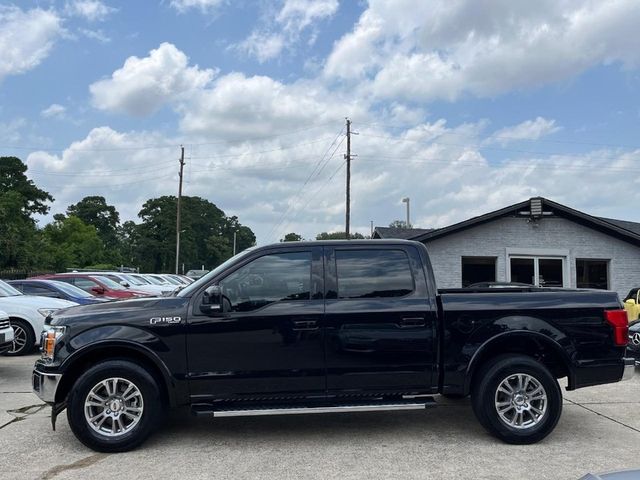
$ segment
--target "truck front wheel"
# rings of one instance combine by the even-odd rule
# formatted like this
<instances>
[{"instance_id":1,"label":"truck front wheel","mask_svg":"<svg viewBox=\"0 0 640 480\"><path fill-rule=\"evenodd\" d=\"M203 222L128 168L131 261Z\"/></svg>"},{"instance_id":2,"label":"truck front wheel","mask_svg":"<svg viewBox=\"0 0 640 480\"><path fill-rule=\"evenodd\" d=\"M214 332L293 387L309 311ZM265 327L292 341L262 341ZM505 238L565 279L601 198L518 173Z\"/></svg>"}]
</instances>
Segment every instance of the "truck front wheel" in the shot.
<instances>
[{"instance_id":1,"label":"truck front wheel","mask_svg":"<svg viewBox=\"0 0 640 480\"><path fill-rule=\"evenodd\" d=\"M67 403L67 418L73 433L86 446L100 452L118 452L130 450L138 446L150 435L163 411L162 400L157 383L147 370L129 361L123 360L111 360L100 363L89 369L80 376L71 390Z\"/></svg>"},{"instance_id":2,"label":"truck front wheel","mask_svg":"<svg viewBox=\"0 0 640 480\"><path fill-rule=\"evenodd\" d=\"M485 429L495 436L508 443L515 444L529 444L538 442L548 435L555 427L560 417L562 409L562 395L558 382L545 366L530 357L519 355L504 355L496 358L489 362L478 374L472 390L472 404L476 416Z\"/></svg>"}]
</instances>

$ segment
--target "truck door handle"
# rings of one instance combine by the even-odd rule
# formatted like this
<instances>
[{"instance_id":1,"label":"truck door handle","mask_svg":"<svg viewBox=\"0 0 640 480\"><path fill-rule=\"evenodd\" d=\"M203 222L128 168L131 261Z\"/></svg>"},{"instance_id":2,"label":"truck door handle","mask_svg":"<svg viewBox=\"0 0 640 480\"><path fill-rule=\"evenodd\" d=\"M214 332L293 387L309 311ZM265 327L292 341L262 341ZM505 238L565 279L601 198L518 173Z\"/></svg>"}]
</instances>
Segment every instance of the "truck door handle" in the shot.
<instances>
[{"instance_id":1,"label":"truck door handle","mask_svg":"<svg viewBox=\"0 0 640 480\"><path fill-rule=\"evenodd\" d=\"M292 330L297 331L309 331L318 330L317 321L313 320L298 320L293 322L293 326Z\"/></svg>"},{"instance_id":2,"label":"truck door handle","mask_svg":"<svg viewBox=\"0 0 640 480\"><path fill-rule=\"evenodd\" d=\"M410 328L423 327L426 325L424 317L405 317L401 319L399 324L400 328Z\"/></svg>"}]
</instances>

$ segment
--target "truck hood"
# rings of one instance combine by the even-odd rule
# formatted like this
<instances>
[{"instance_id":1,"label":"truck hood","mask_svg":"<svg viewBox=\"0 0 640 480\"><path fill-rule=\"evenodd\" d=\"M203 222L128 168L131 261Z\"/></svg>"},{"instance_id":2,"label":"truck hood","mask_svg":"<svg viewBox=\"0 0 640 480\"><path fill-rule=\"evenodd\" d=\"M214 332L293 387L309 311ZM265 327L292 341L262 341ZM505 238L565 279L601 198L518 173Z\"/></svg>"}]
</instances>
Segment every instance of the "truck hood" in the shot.
<instances>
[{"instance_id":1,"label":"truck hood","mask_svg":"<svg viewBox=\"0 0 640 480\"><path fill-rule=\"evenodd\" d=\"M138 298L106 302L102 303L82 305L69 310L62 311L58 314L54 314L51 323L53 325L66 325L70 326L79 323L86 324L123 323L137 323L145 319L147 324L149 318L159 315L168 315L187 304L189 299L170 297L153 297L151 298Z\"/></svg>"},{"instance_id":2,"label":"truck hood","mask_svg":"<svg viewBox=\"0 0 640 480\"><path fill-rule=\"evenodd\" d=\"M77 303L61 299L46 297L23 295L16 295L18 296L0 297L0 309L9 309L12 307L18 307L37 309L47 308L48 309L60 309L75 306L78 304Z\"/></svg>"}]
</instances>

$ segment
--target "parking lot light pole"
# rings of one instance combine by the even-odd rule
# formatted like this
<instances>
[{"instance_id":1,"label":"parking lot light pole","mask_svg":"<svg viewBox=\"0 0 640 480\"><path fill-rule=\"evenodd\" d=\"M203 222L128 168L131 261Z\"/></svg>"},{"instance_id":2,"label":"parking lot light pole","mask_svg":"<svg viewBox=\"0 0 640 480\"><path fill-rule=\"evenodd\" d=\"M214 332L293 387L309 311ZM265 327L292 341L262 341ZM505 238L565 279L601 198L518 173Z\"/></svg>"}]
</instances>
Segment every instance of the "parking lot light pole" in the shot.
<instances>
[{"instance_id":1,"label":"parking lot light pole","mask_svg":"<svg viewBox=\"0 0 640 480\"><path fill-rule=\"evenodd\" d=\"M402 203L406 203L406 228L411 228L410 219L410 197L406 197L402 199Z\"/></svg>"},{"instance_id":2,"label":"parking lot light pole","mask_svg":"<svg viewBox=\"0 0 640 480\"><path fill-rule=\"evenodd\" d=\"M178 275L179 271L180 238L181 214L181 207L182 185L183 176L184 158L184 147L181 145L180 169L179 174L179 185L177 201L176 228L176 245L175 268L175 273Z\"/></svg>"}]
</instances>

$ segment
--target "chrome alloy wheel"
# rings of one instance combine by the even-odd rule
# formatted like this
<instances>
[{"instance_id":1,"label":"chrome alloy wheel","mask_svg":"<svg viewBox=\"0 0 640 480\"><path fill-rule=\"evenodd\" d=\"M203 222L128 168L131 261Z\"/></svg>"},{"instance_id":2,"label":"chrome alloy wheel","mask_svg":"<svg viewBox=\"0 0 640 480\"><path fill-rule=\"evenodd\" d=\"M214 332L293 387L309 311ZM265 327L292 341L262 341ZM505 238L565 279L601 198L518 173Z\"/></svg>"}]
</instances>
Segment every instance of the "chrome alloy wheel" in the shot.
<instances>
[{"instance_id":1,"label":"chrome alloy wheel","mask_svg":"<svg viewBox=\"0 0 640 480\"><path fill-rule=\"evenodd\" d=\"M529 374L518 373L507 376L498 386L495 396L495 407L501 421L510 427L518 429L526 429L535 426L544 418L548 404L546 391L540 382Z\"/></svg>"},{"instance_id":2,"label":"chrome alloy wheel","mask_svg":"<svg viewBox=\"0 0 640 480\"><path fill-rule=\"evenodd\" d=\"M136 385L127 379L115 377L103 380L94 386L87 395L84 404L85 419L90 427L95 431L108 437L118 437L132 430L139 422L143 414L144 406L142 394Z\"/></svg>"},{"instance_id":3,"label":"chrome alloy wheel","mask_svg":"<svg viewBox=\"0 0 640 480\"><path fill-rule=\"evenodd\" d=\"M14 339L11 348L7 353L17 353L23 350L26 346L28 336L26 330L19 324L11 322L12 327L14 332Z\"/></svg>"}]
</instances>

